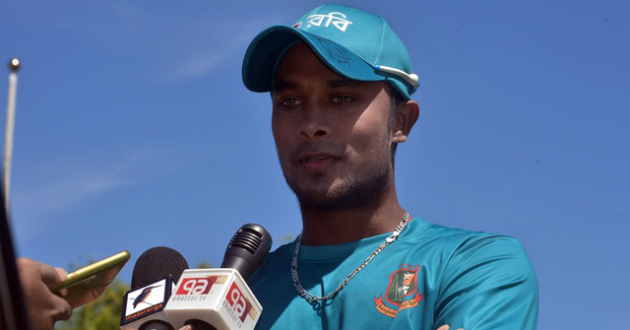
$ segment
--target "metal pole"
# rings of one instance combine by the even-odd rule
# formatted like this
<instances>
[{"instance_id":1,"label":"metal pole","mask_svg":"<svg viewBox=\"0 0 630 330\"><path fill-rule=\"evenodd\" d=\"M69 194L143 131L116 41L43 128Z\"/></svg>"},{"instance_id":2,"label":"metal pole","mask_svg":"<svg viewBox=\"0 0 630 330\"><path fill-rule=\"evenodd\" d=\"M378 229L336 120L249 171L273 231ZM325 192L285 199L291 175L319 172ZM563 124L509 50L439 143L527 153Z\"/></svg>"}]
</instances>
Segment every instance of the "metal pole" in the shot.
<instances>
[{"instance_id":1,"label":"metal pole","mask_svg":"<svg viewBox=\"0 0 630 330\"><path fill-rule=\"evenodd\" d=\"M10 71L9 76L8 94L7 103L7 111L5 135L4 158L4 173L3 177L4 181L4 187L5 207L8 213L9 207L9 191L11 175L11 165L13 146L15 111L17 88L17 72L20 67L20 62L18 58L12 58L9 62L9 67Z\"/></svg>"}]
</instances>

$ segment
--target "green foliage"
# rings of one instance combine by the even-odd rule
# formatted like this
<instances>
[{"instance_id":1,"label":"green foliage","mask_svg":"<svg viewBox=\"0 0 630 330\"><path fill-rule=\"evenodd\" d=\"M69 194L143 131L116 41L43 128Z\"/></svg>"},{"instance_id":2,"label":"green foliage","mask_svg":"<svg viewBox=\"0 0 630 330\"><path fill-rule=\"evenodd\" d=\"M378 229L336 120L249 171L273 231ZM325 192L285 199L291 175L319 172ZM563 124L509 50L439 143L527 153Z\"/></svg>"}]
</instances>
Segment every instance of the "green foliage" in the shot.
<instances>
[{"instance_id":1,"label":"green foliage","mask_svg":"<svg viewBox=\"0 0 630 330\"><path fill-rule=\"evenodd\" d=\"M210 263L203 261L199 263L197 269L207 269L214 268Z\"/></svg>"},{"instance_id":2,"label":"green foliage","mask_svg":"<svg viewBox=\"0 0 630 330\"><path fill-rule=\"evenodd\" d=\"M57 323L54 329L61 330L118 330L120 326L120 321L122 310L123 295L131 288L120 280L115 280L108 288L99 299L91 303L76 309L70 319L66 321Z\"/></svg>"},{"instance_id":3,"label":"green foliage","mask_svg":"<svg viewBox=\"0 0 630 330\"><path fill-rule=\"evenodd\" d=\"M291 242L296 238L296 235L295 235L291 233L289 233L276 237L278 244L283 244Z\"/></svg>"}]
</instances>

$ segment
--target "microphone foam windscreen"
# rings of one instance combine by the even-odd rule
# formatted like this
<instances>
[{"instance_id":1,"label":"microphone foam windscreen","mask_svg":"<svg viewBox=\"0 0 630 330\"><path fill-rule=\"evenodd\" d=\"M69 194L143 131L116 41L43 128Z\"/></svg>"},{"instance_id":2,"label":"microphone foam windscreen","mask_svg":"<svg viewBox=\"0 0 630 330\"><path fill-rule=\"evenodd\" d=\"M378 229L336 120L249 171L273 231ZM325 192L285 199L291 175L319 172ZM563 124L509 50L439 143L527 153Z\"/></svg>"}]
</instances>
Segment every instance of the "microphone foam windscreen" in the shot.
<instances>
[{"instance_id":1,"label":"microphone foam windscreen","mask_svg":"<svg viewBox=\"0 0 630 330\"><path fill-rule=\"evenodd\" d=\"M166 247L154 247L144 252L138 259L133 270L131 286L131 290L135 290L142 287L155 283L167 276L171 275L174 281L178 282L180 277L184 270L189 268L185 258L176 250Z\"/></svg>"}]
</instances>

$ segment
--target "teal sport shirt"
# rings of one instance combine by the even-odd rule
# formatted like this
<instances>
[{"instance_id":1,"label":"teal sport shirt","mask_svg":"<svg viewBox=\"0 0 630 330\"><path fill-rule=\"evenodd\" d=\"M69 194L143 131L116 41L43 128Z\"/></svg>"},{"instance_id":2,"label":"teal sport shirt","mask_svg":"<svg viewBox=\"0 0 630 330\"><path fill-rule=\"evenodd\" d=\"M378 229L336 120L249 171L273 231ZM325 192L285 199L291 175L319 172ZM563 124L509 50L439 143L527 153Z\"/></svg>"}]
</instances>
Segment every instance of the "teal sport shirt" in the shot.
<instances>
[{"instance_id":1,"label":"teal sport shirt","mask_svg":"<svg viewBox=\"0 0 630 330\"><path fill-rule=\"evenodd\" d=\"M404 329L435 330L443 324L449 324L452 329L482 330L487 329L525 330L536 329L538 309L538 287L535 273L523 247L516 239L505 236L449 228L425 222L420 217L409 222L398 239L379 254L332 299L316 305L310 304L297 293L291 278L291 262L296 242L283 245L270 254L267 261L249 280L249 285L264 309L255 330L321 329L325 330L348 329ZM323 296L330 293L388 237L388 233L344 244L325 246L300 246L298 273L301 284L310 293Z\"/></svg>"}]
</instances>

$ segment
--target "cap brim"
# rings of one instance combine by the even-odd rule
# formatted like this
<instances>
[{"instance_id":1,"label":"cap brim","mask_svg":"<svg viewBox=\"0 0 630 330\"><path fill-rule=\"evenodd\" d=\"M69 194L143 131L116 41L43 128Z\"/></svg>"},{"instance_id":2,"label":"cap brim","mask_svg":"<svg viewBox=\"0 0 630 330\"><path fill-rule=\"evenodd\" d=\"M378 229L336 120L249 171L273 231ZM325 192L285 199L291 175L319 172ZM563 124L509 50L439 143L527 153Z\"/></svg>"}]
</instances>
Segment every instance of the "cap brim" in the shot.
<instances>
[{"instance_id":1,"label":"cap brim","mask_svg":"<svg viewBox=\"0 0 630 330\"><path fill-rule=\"evenodd\" d=\"M378 73L373 66L351 51L334 42L286 25L277 25L266 29L256 36L249 46L244 58L242 70L243 82L248 89L255 92L266 92L272 89L272 81L275 69L281 56L286 52L287 48L301 41L307 44L324 64L338 74L350 79L362 81L382 81L387 79Z\"/></svg>"}]
</instances>

